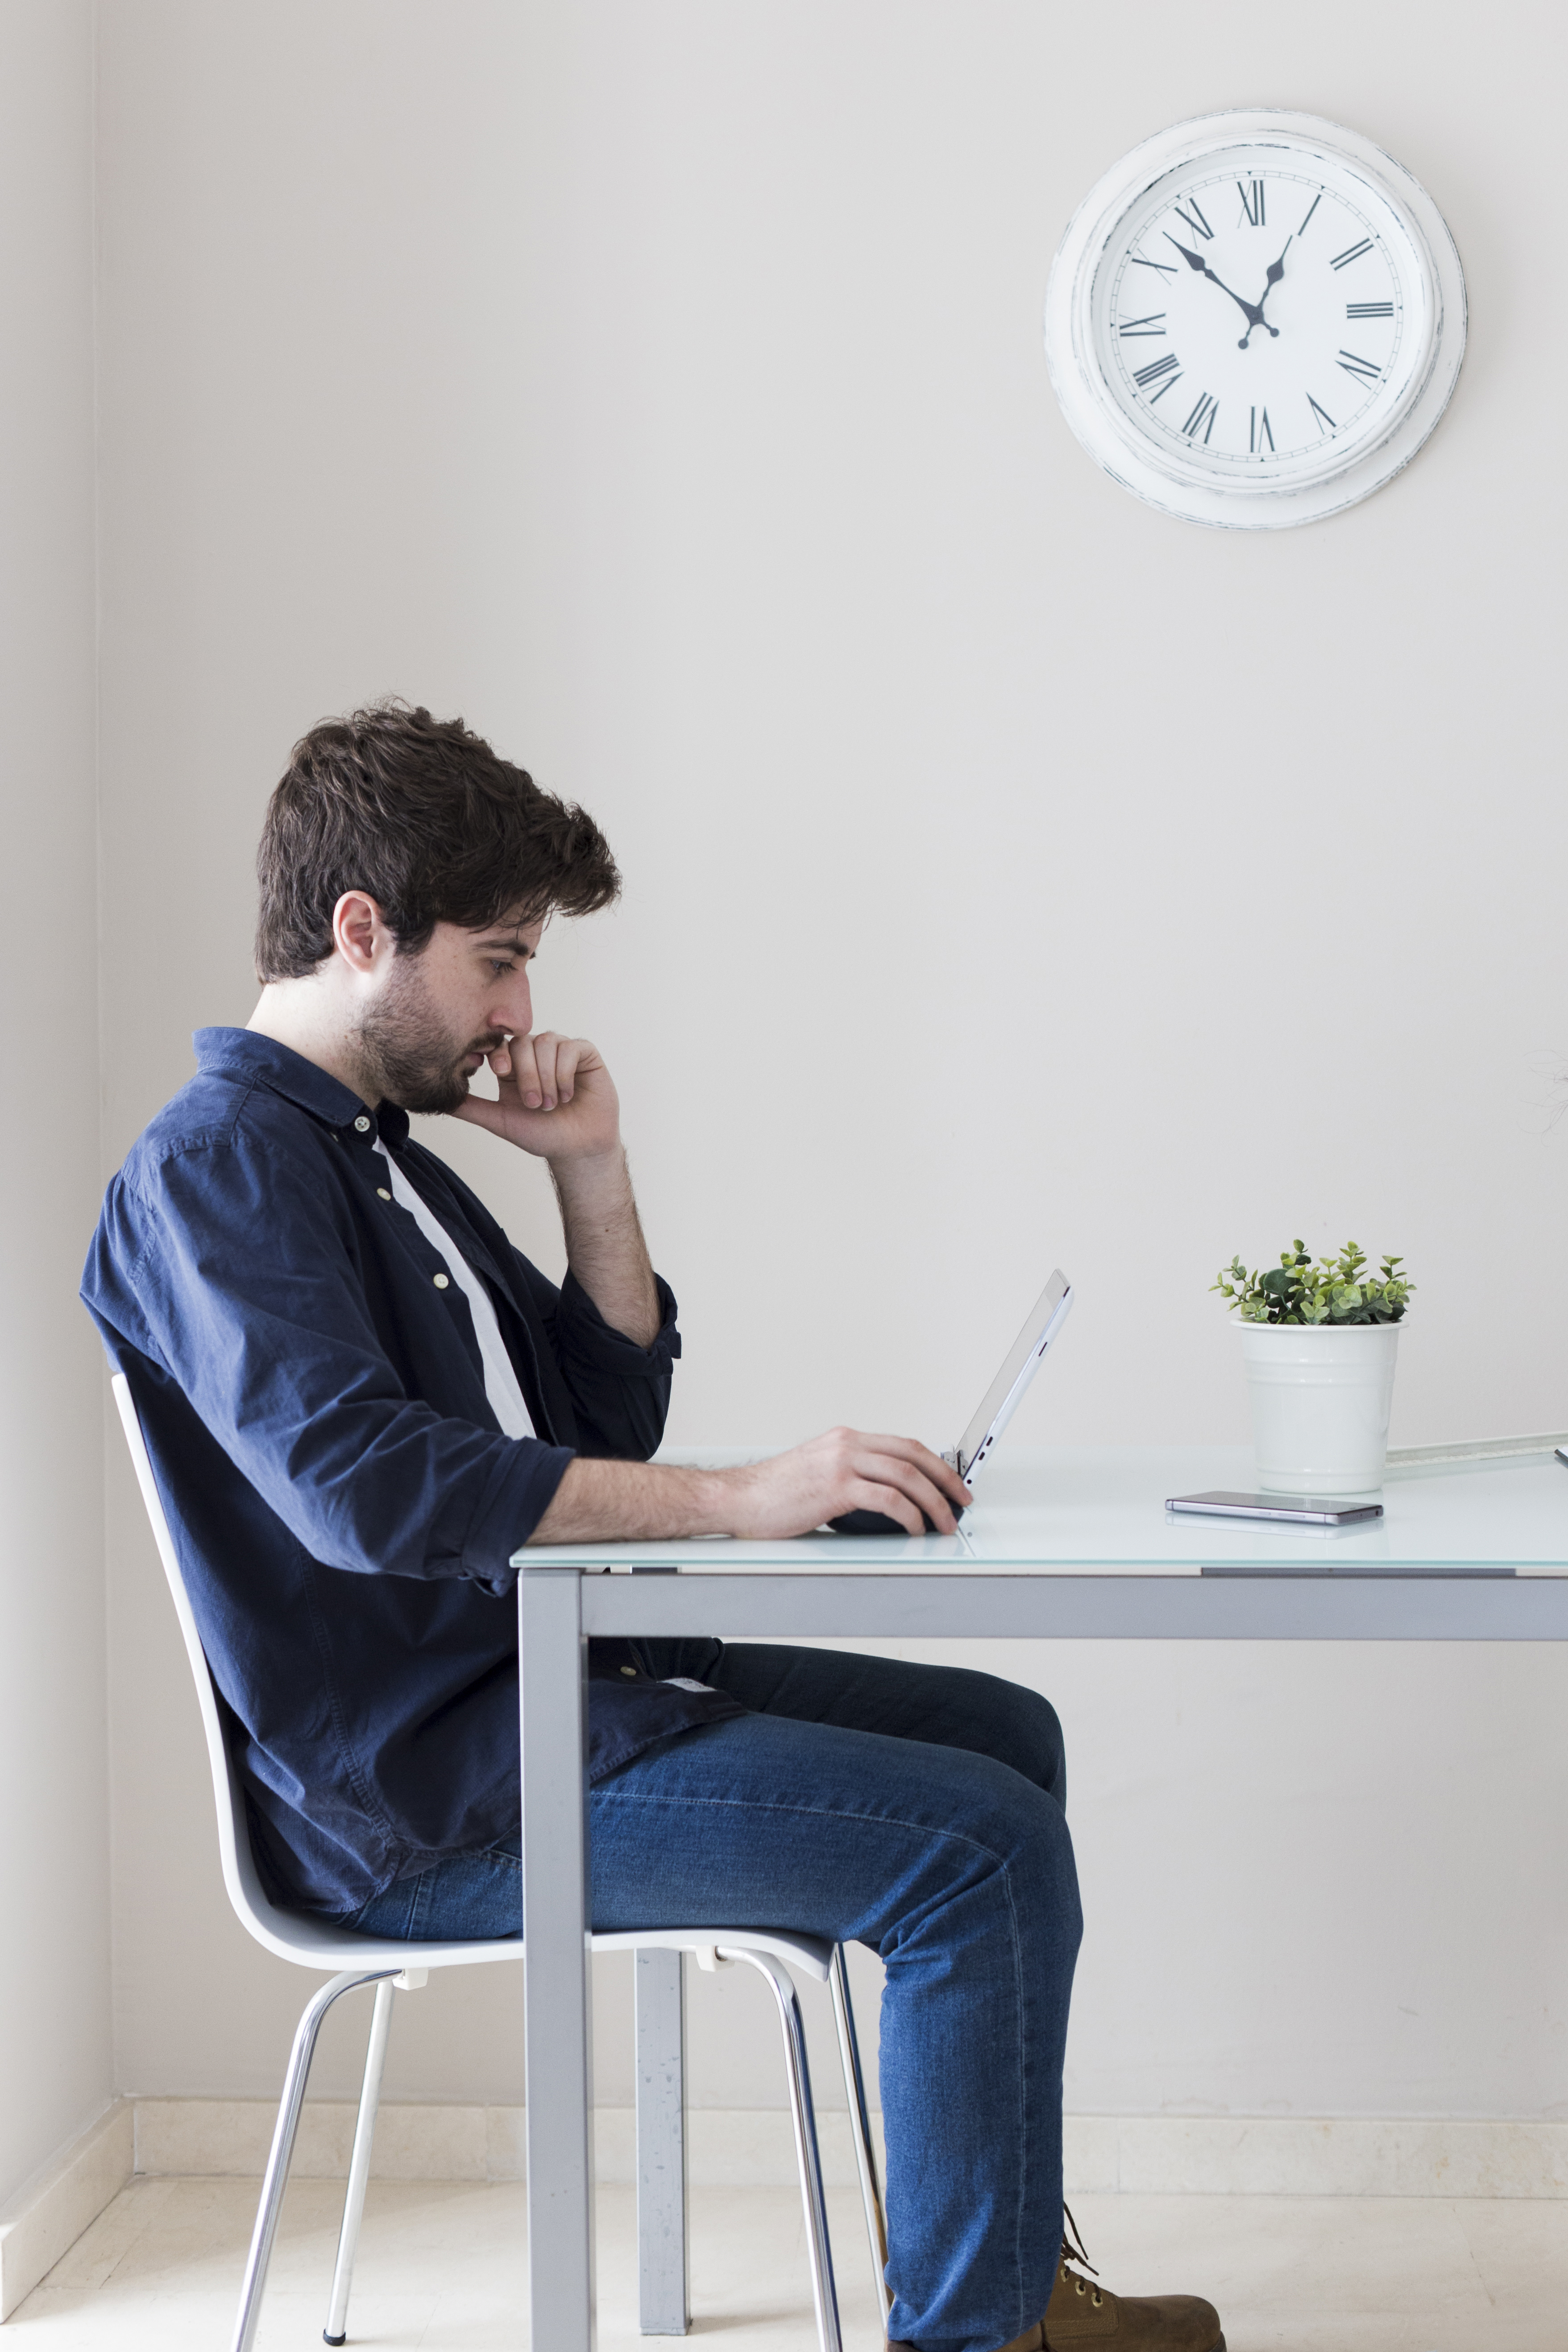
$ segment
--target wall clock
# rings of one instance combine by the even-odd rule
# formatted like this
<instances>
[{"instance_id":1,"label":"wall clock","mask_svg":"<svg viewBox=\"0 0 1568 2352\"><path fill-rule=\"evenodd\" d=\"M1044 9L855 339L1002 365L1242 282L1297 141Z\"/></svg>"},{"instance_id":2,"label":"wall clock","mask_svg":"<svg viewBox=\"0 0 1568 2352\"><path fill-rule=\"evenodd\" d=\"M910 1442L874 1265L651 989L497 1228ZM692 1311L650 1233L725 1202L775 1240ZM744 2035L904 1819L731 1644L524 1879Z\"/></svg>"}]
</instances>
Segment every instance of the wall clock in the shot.
<instances>
[{"instance_id":1,"label":"wall clock","mask_svg":"<svg viewBox=\"0 0 1568 2352\"><path fill-rule=\"evenodd\" d=\"M1073 215L1052 268L1046 305L1046 348L1052 383L1072 430L1113 478L1153 505L1190 520L1227 528L1275 528L1321 519L1367 497L1409 463L1441 417L1459 373L1466 336L1465 289L1458 254L1437 206L1412 175L1364 137L1312 115L1247 109L1187 121L1142 143L1103 176Z\"/></svg>"}]
</instances>

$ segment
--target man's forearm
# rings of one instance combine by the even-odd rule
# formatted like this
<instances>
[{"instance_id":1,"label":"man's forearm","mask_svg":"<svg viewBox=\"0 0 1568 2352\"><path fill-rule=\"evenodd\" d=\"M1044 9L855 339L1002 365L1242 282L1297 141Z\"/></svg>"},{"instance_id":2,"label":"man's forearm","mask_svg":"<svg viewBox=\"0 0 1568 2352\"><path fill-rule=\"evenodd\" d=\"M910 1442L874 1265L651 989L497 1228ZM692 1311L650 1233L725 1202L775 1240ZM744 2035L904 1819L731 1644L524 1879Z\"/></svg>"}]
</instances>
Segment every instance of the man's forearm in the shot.
<instances>
[{"instance_id":1,"label":"man's forearm","mask_svg":"<svg viewBox=\"0 0 1568 2352\"><path fill-rule=\"evenodd\" d=\"M657 1540L728 1532L733 1514L723 1507L733 1502L731 1475L715 1471L577 1457L570 1463L546 1511L528 1540L533 1544L567 1544L584 1541Z\"/></svg>"},{"instance_id":2,"label":"man's forearm","mask_svg":"<svg viewBox=\"0 0 1568 2352\"><path fill-rule=\"evenodd\" d=\"M539 1545L731 1535L763 1539L804 1534L841 1513L868 1509L889 1515L909 1534L953 1532L956 1511L972 1498L953 1469L916 1441L838 1428L769 1459L719 1470L576 1457L568 1465L555 1494L528 1541Z\"/></svg>"},{"instance_id":3,"label":"man's forearm","mask_svg":"<svg viewBox=\"0 0 1568 2352\"><path fill-rule=\"evenodd\" d=\"M661 1317L656 1283L637 1213L624 1151L618 1149L603 1161L572 1160L552 1164L551 1171L560 1204L570 1269L608 1325L641 1347L649 1347L660 1328Z\"/></svg>"}]
</instances>

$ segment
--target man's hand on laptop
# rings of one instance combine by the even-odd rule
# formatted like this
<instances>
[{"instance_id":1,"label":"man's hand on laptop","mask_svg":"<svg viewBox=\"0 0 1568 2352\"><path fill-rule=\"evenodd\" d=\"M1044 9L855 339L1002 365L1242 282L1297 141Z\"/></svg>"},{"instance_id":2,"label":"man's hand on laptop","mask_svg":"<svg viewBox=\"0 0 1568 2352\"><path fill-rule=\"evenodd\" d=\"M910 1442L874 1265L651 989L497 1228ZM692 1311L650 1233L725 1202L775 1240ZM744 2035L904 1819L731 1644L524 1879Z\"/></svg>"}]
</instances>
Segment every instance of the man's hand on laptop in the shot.
<instances>
[{"instance_id":1,"label":"man's hand on laptop","mask_svg":"<svg viewBox=\"0 0 1568 2352\"><path fill-rule=\"evenodd\" d=\"M569 1465L554 1496L529 1541L540 1545L615 1540L659 1540L716 1534L766 1540L805 1534L841 1514L861 1509L883 1513L914 1535L924 1533L926 1517L939 1533L954 1532L957 1513L973 1498L961 1478L942 1458L916 1440L838 1427L775 1457L733 1469L701 1469L577 1458Z\"/></svg>"},{"instance_id":2,"label":"man's hand on laptop","mask_svg":"<svg viewBox=\"0 0 1568 2352\"><path fill-rule=\"evenodd\" d=\"M956 1514L973 1499L968 1489L950 1465L917 1440L839 1427L773 1458L726 1475L741 1486L739 1523L724 1526L722 1532L768 1538L806 1532L828 1519L858 1509L876 1511L898 1520L911 1535L926 1532L922 1510L941 1534L956 1530Z\"/></svg>"}]
</instances>

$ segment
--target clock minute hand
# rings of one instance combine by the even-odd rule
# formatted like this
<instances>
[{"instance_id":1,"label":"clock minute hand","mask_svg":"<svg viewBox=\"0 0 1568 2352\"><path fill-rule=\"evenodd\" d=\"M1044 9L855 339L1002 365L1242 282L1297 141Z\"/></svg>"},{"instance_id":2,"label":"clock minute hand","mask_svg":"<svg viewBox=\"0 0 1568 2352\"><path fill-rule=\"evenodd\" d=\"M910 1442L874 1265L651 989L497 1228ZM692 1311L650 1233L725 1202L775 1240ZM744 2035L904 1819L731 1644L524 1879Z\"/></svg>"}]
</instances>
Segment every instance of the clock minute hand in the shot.
<instances>
[{"instance_id":1,"label":"clock minute hand","mask_svg":"<svg viewBox=\"0 0 1568 2352\"><path fill-rule=\"evenodd\" d=\"M1248 302L1220 280L1201 256L1182 245L1167 232L1163 232L1193 269L1204 275L1228 295L1243 311L1248 321L1247 337L1243 338L1238 348L1247 349L1251 331L1255 326L1267 324L1259 306ZM1277 333L1277 330L1269 329L1270 333Z\"/></svg>"}]
</instances>

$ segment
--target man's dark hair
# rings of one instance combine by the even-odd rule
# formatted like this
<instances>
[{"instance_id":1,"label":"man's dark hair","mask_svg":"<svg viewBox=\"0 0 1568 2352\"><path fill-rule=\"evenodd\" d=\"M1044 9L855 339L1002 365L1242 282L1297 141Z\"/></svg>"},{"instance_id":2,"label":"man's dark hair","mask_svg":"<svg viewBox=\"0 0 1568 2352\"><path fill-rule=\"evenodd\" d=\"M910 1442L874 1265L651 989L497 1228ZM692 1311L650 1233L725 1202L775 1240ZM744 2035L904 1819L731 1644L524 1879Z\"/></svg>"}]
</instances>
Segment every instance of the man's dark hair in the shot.
<instances>
[{"instance_id":1,"label":"man's dark hair","mask_svg":"<svg viewBox=\"0 0 1568 2352\"><path fill-rule=\"evenodd\" d=\"M263 982L305 976L332 951L332 909L344 892L360 889L377 901L404 953L423 949L438 921L478 929L515 912L530 922L555 910L575 917L607 906L620 892L620 877L606 841L585 813L543 791L457 719L437 722L426 709L391 700L317 725L300 740L269 802L258 856L260 898L256 951L258 976Z\"/></svg>"}]
</instances>

